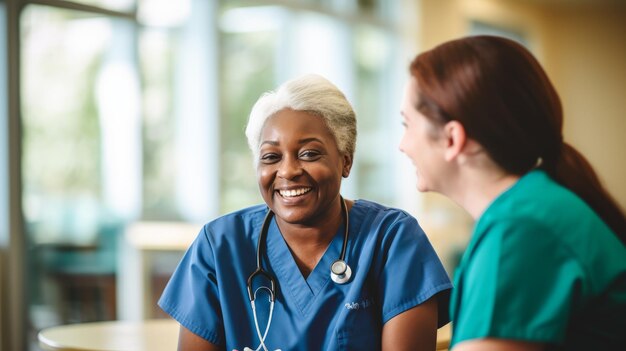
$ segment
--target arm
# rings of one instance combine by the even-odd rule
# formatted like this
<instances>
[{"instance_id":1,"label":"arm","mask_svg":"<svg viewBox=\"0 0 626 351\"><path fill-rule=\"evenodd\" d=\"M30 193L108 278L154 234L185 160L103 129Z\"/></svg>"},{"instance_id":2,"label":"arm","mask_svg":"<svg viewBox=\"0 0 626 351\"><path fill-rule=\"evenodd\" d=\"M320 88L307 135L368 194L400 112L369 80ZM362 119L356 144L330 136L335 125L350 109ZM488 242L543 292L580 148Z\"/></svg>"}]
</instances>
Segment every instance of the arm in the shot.
<instances>
[{"instance_id":1,"label":"arm","mask_svg":"<svg viewBox=\"0 0 626 351\"><path fill-rule=\"evenodd\" d=\"M221 351L221 348L207 341L195 334L190 331L186 328L181 325L180 327L178 345L178 351Z\"/></svg>"},{"instance_id":2,"label":"arm","mask_svg":"<svg viewBox=\"0 0 626 351\"><path fill-rule=\"evenodd\" d=\"M395 351L412 350L410 351L435 350L437 330L438 313L437 294L423 303L394 317L384 324L382 332L382 350L387 351L391 350Z\"/></svg>"},{"instance_id":3,"label":"arm","mask_svg":"<svg viewBox=\"0 0 626 351\"><path fill-rule=\"evenodd\" d=\"M465 341L460 343L454 347L453 351L540 351L545 349L545 344L530 342L526 342L504 339L487 338L485 339L478 339Z\"/></svg>"}]
</instances>

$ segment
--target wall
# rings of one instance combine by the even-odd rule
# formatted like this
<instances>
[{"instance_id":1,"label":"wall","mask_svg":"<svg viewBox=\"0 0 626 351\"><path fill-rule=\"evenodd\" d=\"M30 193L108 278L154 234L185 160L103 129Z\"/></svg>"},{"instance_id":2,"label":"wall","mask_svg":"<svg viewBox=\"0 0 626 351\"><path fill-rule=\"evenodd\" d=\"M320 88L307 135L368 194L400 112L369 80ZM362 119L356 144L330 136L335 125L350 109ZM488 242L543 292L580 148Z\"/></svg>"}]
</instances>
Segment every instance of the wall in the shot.
<instances>
[{"instance_id":1,"label":"wall","mask_svg":"<svg viewBox=\"0 0 626 351\"><path fill-rule=\"evenodd\" d=\"M589 160L598 172L603 182L622 207L626 210L626 4L619 6L615 5L595 6L580 6L569 8L554 8L546 11L549 30L546 34L546 66L562 99L565 116L564 129L565 139L582 152Z\"/></svg>"}]
</instances>

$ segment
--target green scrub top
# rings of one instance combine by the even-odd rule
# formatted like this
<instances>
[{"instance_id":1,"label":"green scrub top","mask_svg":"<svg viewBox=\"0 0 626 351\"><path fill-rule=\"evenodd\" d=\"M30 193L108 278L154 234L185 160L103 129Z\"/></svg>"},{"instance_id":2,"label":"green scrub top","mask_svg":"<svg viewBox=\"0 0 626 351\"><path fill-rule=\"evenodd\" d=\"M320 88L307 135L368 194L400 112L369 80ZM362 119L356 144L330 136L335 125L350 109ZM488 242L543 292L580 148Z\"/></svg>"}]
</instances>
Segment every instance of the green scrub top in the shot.
<instances>
[{"instance_id":1,"label":"green scrub top","mask_svg":"<svg viewBox=\"0 0 626 351\"><path fill-rule=\"evenodd\" d=\"M474 232L455 275L455 288L451 302L451 315L453 322L453 334L451 346L466 340L490 337L495 338L547 343L555 350L626 350L626 248L604 222L576 195L554 181L543 171L534 170L519 179L517 183L493 201L476 223Z\"/></svg>"}]
</instances>

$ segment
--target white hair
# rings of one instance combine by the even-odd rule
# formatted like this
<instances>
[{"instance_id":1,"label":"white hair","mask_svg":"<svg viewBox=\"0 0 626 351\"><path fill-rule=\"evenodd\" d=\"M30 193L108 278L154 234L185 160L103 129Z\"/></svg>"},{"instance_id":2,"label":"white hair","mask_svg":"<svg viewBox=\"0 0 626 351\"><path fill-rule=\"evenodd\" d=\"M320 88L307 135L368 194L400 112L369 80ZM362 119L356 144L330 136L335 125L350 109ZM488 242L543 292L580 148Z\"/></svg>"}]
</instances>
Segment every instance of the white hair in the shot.
<instances>
[{"instance_id":1,"label":"white hair","mask_svg":"<svg viewBox=\"0 0 626 351\"><path fill-rule=\"evenodd\" d=\"M336 141L340 153L350 155L354 154L356 142L356 118L353 108L344 95L333 83L318 75L310 74L283 83L276 91L264 93L257 101L251 111L245 133L254 158L254 165L258 163L260 141L262 130L268 118L285 109L291 109L297 111L304 111L322 117Z\"/></svg>"}]
</instances>

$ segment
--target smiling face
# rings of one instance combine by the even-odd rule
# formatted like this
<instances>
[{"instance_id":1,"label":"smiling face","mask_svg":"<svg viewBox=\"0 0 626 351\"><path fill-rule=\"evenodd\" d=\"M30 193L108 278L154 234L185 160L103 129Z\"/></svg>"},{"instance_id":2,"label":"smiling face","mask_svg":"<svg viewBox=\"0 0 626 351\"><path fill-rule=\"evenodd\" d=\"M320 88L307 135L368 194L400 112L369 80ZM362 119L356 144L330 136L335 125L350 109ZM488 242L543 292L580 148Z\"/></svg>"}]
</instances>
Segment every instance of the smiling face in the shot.
<instances>
[{"instance_id":1,"label":"smiling face","mask_svg":"<svg viewBox=\"0 0 626 351\"><path fill-rule=\"evenodd\" d=\"M406 86L401 112L403 119L404 131L399 148L404 153L410 158L416 170L417 180L417 189L422 192L431 191L441 191L441 183L446 173L444 169L445 165L443 153L445 141L439 137L439 131L435 125L416 109L417 103L417 84L414 78Z\"/></svg>"},{"instance_id":2,"label":"smiling face","mask_svg":"<svg viewBox=\"0 0 626 351\"><path fill-rule=\"evenodd\" d=\"M293 224L312 226L320 225L331 213L338 213L340 206L339 194L342 177L348 177L352 163L352 157L341 153L338 149L335 139L321 117L302 111L286 109L277 113L266 121L261 133L257 171L258 184L263 198L272 211L276 214L277 220Z\"/></svg>"}]
</instances>

